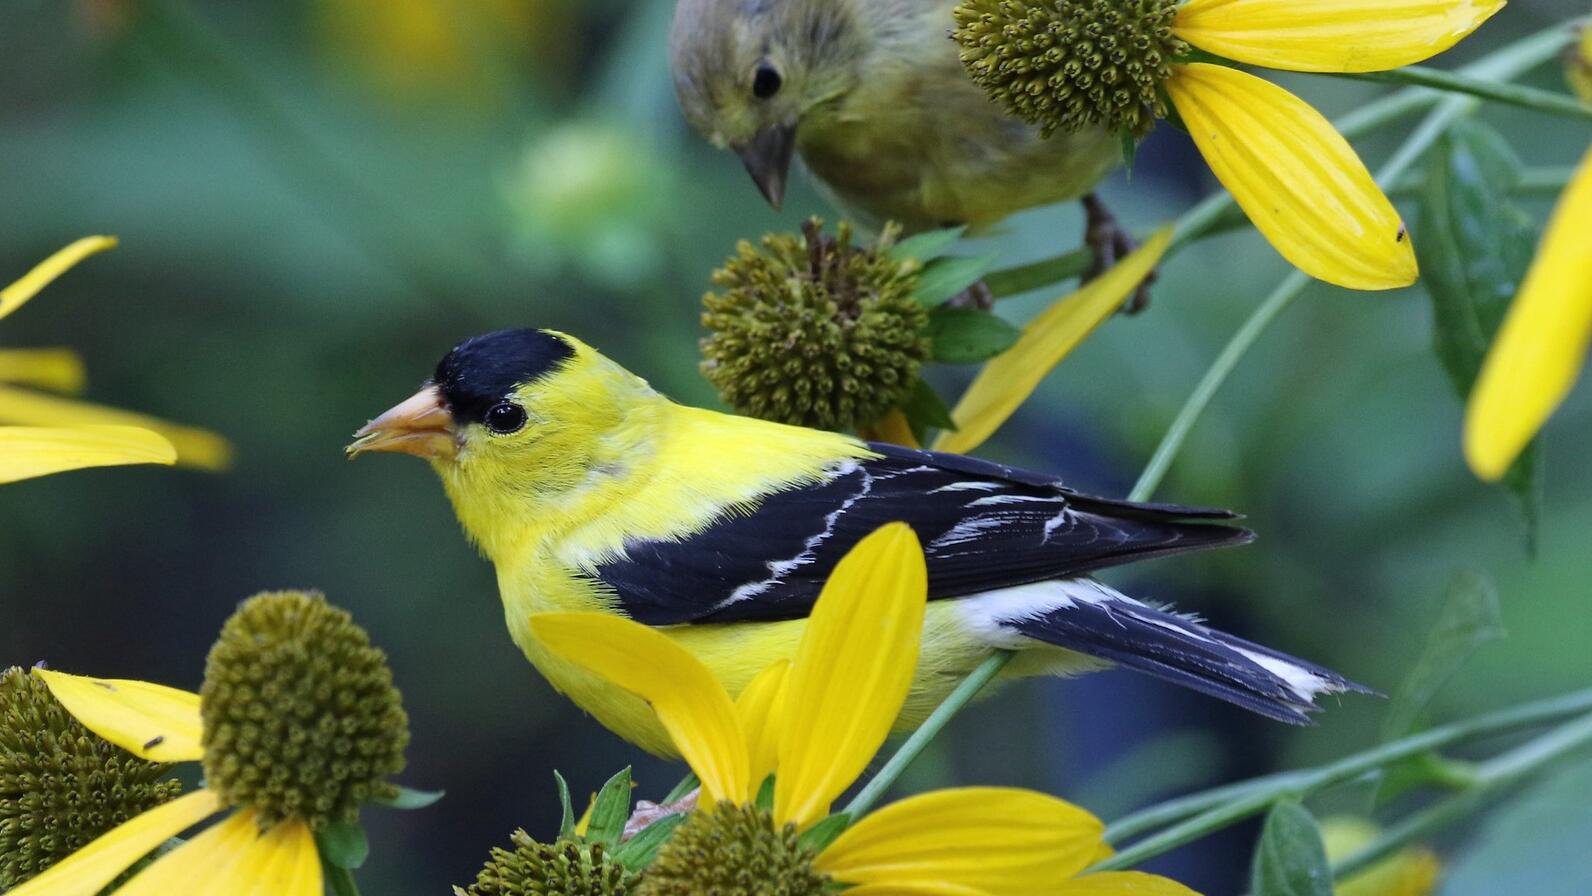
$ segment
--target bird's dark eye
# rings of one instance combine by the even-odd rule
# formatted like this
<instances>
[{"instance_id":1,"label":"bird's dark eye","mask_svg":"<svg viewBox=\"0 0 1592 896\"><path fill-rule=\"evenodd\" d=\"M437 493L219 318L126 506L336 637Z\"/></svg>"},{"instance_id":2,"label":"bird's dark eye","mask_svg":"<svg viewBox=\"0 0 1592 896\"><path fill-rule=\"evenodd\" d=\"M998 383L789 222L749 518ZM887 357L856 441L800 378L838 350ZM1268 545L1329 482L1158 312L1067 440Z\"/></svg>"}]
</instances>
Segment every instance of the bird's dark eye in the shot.
<instances>
[{"instance_id":1,"label":"bird's dark eye","mask_svg":"<svg viewBox=\"0 0 1592 896\"><path fill-rule=\"evenodd\" d=\"M760 99L767 99L775 95L780 89L782 85L782 79L777 70L767 63L759 64L754 74L752 89L754 96Z\"/></svg>"},{"instance_id":2,"label":"bird's dark eye","mask_svg":"<svg viewBox=\"0 0 1592 896\"><path fill-rule=\"evenodd\" d=\"M485 418L485 424L493 432L499 434L509 434L517 431L525 425L527 418L526 412L519 405L509 402L502 402L490 408L487 412Z\"/></svg>"}]
</instances>

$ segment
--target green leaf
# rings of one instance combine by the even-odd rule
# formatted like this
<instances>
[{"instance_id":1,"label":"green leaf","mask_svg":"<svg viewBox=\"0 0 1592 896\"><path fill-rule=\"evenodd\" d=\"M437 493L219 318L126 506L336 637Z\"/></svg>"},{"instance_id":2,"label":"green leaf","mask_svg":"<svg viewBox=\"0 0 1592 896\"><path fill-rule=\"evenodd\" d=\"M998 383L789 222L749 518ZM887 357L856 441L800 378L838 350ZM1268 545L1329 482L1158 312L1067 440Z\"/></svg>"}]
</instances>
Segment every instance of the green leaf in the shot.
<instances>
[{"instance_id":1,"label":"green leaf","mask_svg":"<svg viewBox=\"0 0 1592 896\"><path fill-rule=\"evenodd\" d=\"M775 780L774 775L769 775L762 781L753 803L757 808L767 812L772 812L774 800Z\"/></svg>"},{"instance_id":2,"label":"green leaf","mask_svg":"<svg viewBox=\"0 0 1592 896\"><path fill-rule=\"evenodd\" d=\"M688 773L664 798L662 802L666 804L676 802L700 787L700 782L694 773Z\"/></svg>"},{"instance_id":3,"label":"green leaf","mask_svg":"<svg viewBox=\"0 0 1592 896\"><path fill-rule=\"evenodd\" d=\"M1132 175L1139 139L1129 130L1124 129L1118 133L1126 179L1131 182Z\"/></svg>"},{"instance_id":4,"label":"green leaf","mask_svg":"<svg viewBox=\"0 0 1592 896\"><path fill-rule=\"evenodd\" d=\"M799 844L818 853L832 843L844 832L851 822L850 816L844 812L822 819L800 835Z\"/></svg>"},{"instance_id":5,"label":"green leaf","mask_svg":"<svg viewBox=\"0 0 1592 896\"><path fill-rule=\"evenodd\" d=\"M891 258L900 261L913 259L926 263L939 256L959 239L967 231L965 226L954 227L922 232L906 238L894 245L887 253Z\"/></svg>"},{"instance_id":6,"label":"green leaf","mask_svg":"<svg viewBox=\"0 0 1592 896\"><path fill-rule=\"evenodd\" d=\"M927 331L932 343L932 358L943 363L979 363L1002 353L1014 346L1021 335L1021 329L992 313L972 308L953 308L942 306L931 311Z\"/></svg>"},{"instance_id":7,"label":"green leaf","mask_svg":"<svg viewBox=\"0 0 1592 896\"><path fill-rule=\"evenodd\" d=\"M948 407L931 385L920 378L901 401L900 407L919 442L923 444L930 429L953 431L957 428Z\"/></svg>"},{"instance_id":8,"label":"green leaf","mask_svg":"<svg viewBox=\"0 0 1592 896\"><path fill-rule=\"evenodd\" d=\"M1512 193L1522 165L1505 140L1489 126L1468 119L1455 124L1434 149L1422 193L1415 246L1424 284L1434 304L1434 349L1462 402L1474 386L1485 355L1532 259L1538 235L1532 218L1512 203ZM1502 480L1522 514L1528 549L1534 552L1540 515L1540 466L1534 441Z\"/></svg>"},{"instance_id":9,"label":"green leaf","mask_svg":"<svg viewBox=\"0 0 1592 896\"><path fill-rule=\"evenodd\" d=\"M1377 788L1373 807L1384 805L1417 788L1434 787L1455 790L1470 786L1476 782L1477 776L1474 763L1447 758L1435 752L1426 752L1382 768L1378 774Z\"/></svg>"},{"instance_id":10,"label":"green leaf","mask_svg":"<svg viewBox=\"0 0 1592 896\"><path fill-rule=\"evenodd\" d=\"M979 256L946 256L930 262L919 275L914 295L919 302L928 307L934 307L950 299L979 281L981 277L992 269L999 258L996 254Z\"/></svg>"},{"instance_id":11,"label":"green leaf","mask_svg":"<svg viewBox=\"0 0 1592 896\"><path fill-rule=\"evenodd\" d=\"M368 837L362 826L356 822L333 821L314 835L321 855L326 862L334 867L351 870L360 868L369 856L370 848Z\"/></svg>"},{"instance_id":12,"label":"green leaf","mask_svg":"<svg viewBox=\"0 0 1592 896\"><path fill-rule=\"evenodd\" d=\"M608 780L599 792L593 804L586 832L586 840L611 848L619 842L630 815L632 783L631 771L628 766Z\"/></svg>"},{"instance_id":13,"label":"green leaf","mask_svg":"<svg viewBox=\"0 0 1592 896\"><path fill-rule=\"evenodd\" d=\"M651 864L661 846L666 843L670 836L688 817L687 813L679 813L662 818L654 822L623 843L614 854L615 859L632 871L640 871Z\"/></svg>"},{"instance_id":14,"label":"green leaf","mask_svg":"<svg viewBox=\"0 0 1592 896\"><path fill-rule=\"evenodd\" d=\"M1332 876L1318 826L1313 816L1298 801L1286 800L1276 804L1266 818L1251 870L1251 896L1333 896Z\"/></svg>"},{"instance_id":15,"label":"green leaf","mask_svg":"<svg viewBox=\"0 0 1592 896\"><path fill-rule=\"evenodd\" d=\"M1504 636L1497 592L1491 580L1480 572L1462 571L1448 583L1443 605L1416 661L1393 695L1381 732L1383 740L1395 739L1409 732L1420 714L1440 689L1481 646Z\"/></svg>"},{"instance_id":16,"label":"green leaf","mask_svg":"<svg viewBox=\"0 0 1592 896\"><path fill-rule=\"evenodd\" d=\"M443 798L447 792L442 790L430 791L398 786L396 795L389 797L378 797L369 801L374 805L378 805L387 808L401 810L417 810L431 806Z\"/></svg>"},{"instance_id":17,"label":"green leaf","mask_svg":"<svg viewBox=\"0 0 1592 896\"><path fill-rule=\"evenodd\" d=\"M569 788L567 782L560 772L554 769L554 773L561 809L560 838L570 838L574 837L575 820Z\"/></svg>"}]
</instances>

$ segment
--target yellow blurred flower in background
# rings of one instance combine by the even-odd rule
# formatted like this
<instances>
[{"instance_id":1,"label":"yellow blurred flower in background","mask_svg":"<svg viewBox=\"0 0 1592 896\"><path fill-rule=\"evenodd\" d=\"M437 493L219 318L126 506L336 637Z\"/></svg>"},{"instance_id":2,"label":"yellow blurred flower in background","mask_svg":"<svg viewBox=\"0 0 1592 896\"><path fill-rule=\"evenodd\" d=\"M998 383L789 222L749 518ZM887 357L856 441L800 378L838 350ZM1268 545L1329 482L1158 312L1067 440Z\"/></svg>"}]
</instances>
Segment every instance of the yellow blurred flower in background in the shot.
<instances>
[{"instance_id":1,"label":"yellow blurred flower in background","mask_svg":"<svg viewBox=\"0 0 1592 896\"><path fill-rule=\"evenodd\" d=\"M50 394L80 392L85 380L83 363L74 352L62 348L0 350L0 484L80 468L133 464L182 464L212 470L224 468L230 460L230 445L216 434L168 423L136 413L98 406ZM88 256L115 247L115 238L95 236L82 238L51 256L10 286L0 289L0 319L8 316L37 295L47 285Z\"/></svg>"},{"instance_id":2,"label":"yellow blurred flower in background","mask_svg":"<svg viewBox=\"0 0 1592 896\"><path fill-rule=\"evenodd\" d=\"M1423 847L1410 847L1334 885L1334 896L1429 896L1434 893L1441 870L1441 864L1435 853ZM1345 858L1374 840L1379 832L1376 825L1365 819L1349 816L1335 816L1322 820L1321 831L1328 859L1335 862Z\"/></svg>"}]
</instances>

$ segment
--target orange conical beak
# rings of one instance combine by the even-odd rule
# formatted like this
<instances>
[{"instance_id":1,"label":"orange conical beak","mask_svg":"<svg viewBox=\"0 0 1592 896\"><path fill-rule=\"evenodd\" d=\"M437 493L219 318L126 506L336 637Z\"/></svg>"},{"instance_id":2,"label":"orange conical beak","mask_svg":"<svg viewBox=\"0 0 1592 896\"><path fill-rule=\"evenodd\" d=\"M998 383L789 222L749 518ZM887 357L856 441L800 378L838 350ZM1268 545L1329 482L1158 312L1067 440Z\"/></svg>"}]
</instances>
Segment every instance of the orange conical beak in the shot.
<instances>
[{"instance_id":1,"label":"orange conical beak","mask_svg":"<svg viewBox=\"0 0 1592 896\"><path fill-rule=\"evenodd\" d=\"M429 385L371 421L355 433L355 440L344 449L349 460L367 452L391 452L406 453L429 459L453 458L458 449L453 417L437 386Z\"/></svg>"}]
</instances>

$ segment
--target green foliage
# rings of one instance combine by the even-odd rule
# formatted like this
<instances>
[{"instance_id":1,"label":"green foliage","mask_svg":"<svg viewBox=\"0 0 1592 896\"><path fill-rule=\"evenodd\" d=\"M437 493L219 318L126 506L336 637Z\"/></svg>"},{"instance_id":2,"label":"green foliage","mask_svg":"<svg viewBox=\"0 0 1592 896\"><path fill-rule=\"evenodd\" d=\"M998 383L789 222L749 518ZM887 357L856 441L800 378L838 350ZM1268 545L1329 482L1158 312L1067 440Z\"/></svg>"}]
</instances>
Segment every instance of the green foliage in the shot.
<instances>
[{"instance_id":1,"label":"green foliage","mask_svg":"<svg viewBox=\"0 0 1592 896\"><path fill-rule=\"evenodd\" d=\"M911 426L915 436L921 443L931 429L953 431L957 428L951 414L951 410L930 384L920 378L901 401L900 408Z\"/></svg>"},{"instance_id":2,"label":"green foliage","mask_svg":"<svg viewBox=\"0 0 1592 896\"><path fill-rule=\"evenodd\" d=\"M370 845L366 831L357 821L334 820L316 833L316 841L321 855L325 861L336 867L351 870L360 868L369 857Z\"/></svg>"},{"instance_id":3,"label":"green foliage","mask_svg":"<svg viewBox=\"0 0 1592 896\"><path fill-rule=\"evenodd\" d=\"M939 306L930 313L927 331L932 342L932 356L935 361L962 364L983 362L1008 350L1016 343L1021 335L1022 330L992 313L973 308L955 308Z\"/></svg>"},{"instance_id":4,"label":"green foliage","mask_svg":"<svg viewBox=\"0 0 1592 896\"><path fill-rule=\"evenodd\" d=\"M410 811L427 808L441 800L447 793L443 790L424 790L395 785L391 793L379 795L371 800L371 804L397 810Z\"/></svg>"},{"instance_id":5,"label":"green foliage","mask_svg":"<svg viewBox=\"0 0 1592 896\"><path fill-rule=\"evenodd\" d=\"M1383 740L1396 739L1411 730L1418 716L1439 690L1480 647L1504 636L1498 596L1491 579L1478 571L1462 571L1448 583L1443 605L1416 661L1393 695L1382 728Z\"/></svg>"},{"instance_id":6,"label":"green foliage","mask_svg":"<svg viewBox=\"0 0 1592 896\"><path fill-rule=\"evenodd\" d=\"M959 294L976 284L984 274L992 270L999 257L993 254L975 256L948 256L935 259L924 266L918 275L913 294L917 301L927 307L935 307Z\"/></svg>"},{"instance_id":7,"label":"green foliage","mask_svg":"<svg viewBox=\"0 0 1592 896\"><path fill-rule=\"evenodd\" d=\"M1266 818L1251 869L1251 896L1333 896L1332 877L1317 821L1298 801L1284 800L1276 804Z\"/></svg>"},{"instance_id":8,"label":"green foliage","mask_svg":"<svg viewBox=\"0 0 1592 896\"><path fill-rule=\"evenodd\" d=\"M1493 338L1532 259L1538 234L1531 218L1515 205L1511 194L1519 177L1520 163L1506 140L1489 126L1470 120L1461 120L1438 142L1427 170L1415 243L1423 281L1434 305L1434 348L1461 401L1469 395ZM1535 441L1521 456L1502 481L1515 500L1525 521L1527 545L1534 549L1540 517L1540 457Z\"/></svg>"},{"instance_id":9,"label":"green foliage","mask_svg":"<svg viewBox=\"0 0 1592 896\"><path fill-rule=\"evenodd\" d=\"M588 842L599 843L611 849L619 843L630 815L632 783L631 770L627 767L610 778L599 792L593 804L585 838Z\"/></svg>"}]
</instances>

